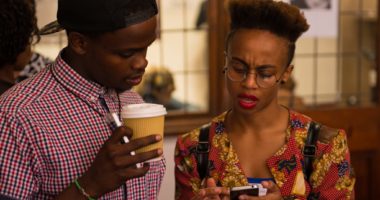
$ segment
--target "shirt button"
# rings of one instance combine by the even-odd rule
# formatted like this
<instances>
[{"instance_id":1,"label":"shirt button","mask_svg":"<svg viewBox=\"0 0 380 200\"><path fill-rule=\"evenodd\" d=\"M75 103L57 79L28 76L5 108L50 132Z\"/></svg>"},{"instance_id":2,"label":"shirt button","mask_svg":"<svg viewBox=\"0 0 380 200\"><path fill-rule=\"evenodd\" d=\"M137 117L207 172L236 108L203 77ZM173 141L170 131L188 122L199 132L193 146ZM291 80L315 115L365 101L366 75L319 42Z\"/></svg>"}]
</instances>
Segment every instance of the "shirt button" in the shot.
<instances>
[{"instance_id":1,"label":"shirt button","mask_svg":"<svg viewBox=\"0 0 380 200\"><path fill-rule=\"evenodd\" d=\"M106 92L107 91L103 88L99 90L99 93L102 95L104 95Z\"/></svg>"},{"instance_id":2,"label":"shirt button","mask_svg":"<svg viewBox=\"0 0 380 200\"><path fill-rule=\"evenodd\" d=\"M96 97L90 97L90 101L93 102L97 101L96 100Z\"/></svg>"}]
</instances>

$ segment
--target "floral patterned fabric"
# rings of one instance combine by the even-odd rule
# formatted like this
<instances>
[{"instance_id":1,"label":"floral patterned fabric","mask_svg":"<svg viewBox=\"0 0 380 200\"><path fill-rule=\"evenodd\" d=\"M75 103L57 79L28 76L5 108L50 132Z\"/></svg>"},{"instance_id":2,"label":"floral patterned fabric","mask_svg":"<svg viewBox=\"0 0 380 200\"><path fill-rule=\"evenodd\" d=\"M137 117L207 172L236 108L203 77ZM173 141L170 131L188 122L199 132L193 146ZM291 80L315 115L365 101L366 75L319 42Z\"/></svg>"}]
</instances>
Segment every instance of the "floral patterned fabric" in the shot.
<instances>
[{"instance_id":1,"label":"floral patterned fabric","mask_svg":"<svg viewBox=\"0 0 380 200\"><path fill-rule=\"evenodd\" d=\"M309 181L305 180L303 172L303 156L302 152L311 118L296 112L290 111L288 127L286 131L286 142L284 146L271 157L266 162L277 185L280 187L281 193L284 199L350 199L353 194L355 180L350 162L350 157L346 137L344 130L336 130L336 134L330 139L328 143L317 142L317 148L316 157L313 162L313 171ZM210 145L209 160L212 162L209 168L210 174L220 186L228 187L248 185L247 177L245 176L236 153L230 143L228 135L225 131L224 124L224 120L226 113L223 114L213 119L211 123L209 138ZM197 164L195 158L195 148L198 142L199 129L196 129L191 132L178 137L176 146L175 157L176 199L191 199L201 186L201 182L197 169Z\"/></svg>"}]
</instances>

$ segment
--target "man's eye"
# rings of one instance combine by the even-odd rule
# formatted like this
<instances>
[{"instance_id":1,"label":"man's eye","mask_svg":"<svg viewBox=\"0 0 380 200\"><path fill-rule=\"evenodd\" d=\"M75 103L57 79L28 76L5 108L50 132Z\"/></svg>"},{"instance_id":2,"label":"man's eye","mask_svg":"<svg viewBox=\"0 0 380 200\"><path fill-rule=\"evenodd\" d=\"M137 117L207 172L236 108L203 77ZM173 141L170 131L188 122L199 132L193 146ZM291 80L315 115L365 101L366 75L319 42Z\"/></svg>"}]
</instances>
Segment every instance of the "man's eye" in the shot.
<instances>
[{"instance_id":1,"label":"man's eye","mask_svg":"<svg viewBox=\"0 0 380 200\"><path fill-rule=\"evenodd\" d=\"M122 52L124 53L119 53L120 56L125 58L129 58L129 57L133 56L134 53L132 52Z\"/></svg>"}]
</instances>

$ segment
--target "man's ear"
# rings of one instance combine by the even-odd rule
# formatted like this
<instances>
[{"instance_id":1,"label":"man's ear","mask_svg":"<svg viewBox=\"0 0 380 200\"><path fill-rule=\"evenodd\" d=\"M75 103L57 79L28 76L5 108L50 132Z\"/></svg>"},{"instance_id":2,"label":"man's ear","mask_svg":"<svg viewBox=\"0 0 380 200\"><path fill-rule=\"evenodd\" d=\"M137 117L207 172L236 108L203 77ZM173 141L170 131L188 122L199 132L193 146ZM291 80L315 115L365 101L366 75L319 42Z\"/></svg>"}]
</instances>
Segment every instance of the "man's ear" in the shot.
<instances>
[{"instance_id":1,"label":"man's ear","mask_svg":"<svg viewBox=\"0 0 380 200\"><path fill-rule=\"evenodd\" d=\"M83 55L84 54L87 52L88 45L88 41L87 37L80 33L76 32L70 32L68 35L68 45L75 53Z\"/></svg>"},{"instance_id":2,"label":"man's ear","mask_svg":"<svg viewBox=\"0 0 380 200\"><path fill-rule=\"evenodd\" d=\"M281 82L284 83L291 77L292 72L294 68L294 65L289 65L286 69L281 79Z\"/></svg>"}]
</instances>

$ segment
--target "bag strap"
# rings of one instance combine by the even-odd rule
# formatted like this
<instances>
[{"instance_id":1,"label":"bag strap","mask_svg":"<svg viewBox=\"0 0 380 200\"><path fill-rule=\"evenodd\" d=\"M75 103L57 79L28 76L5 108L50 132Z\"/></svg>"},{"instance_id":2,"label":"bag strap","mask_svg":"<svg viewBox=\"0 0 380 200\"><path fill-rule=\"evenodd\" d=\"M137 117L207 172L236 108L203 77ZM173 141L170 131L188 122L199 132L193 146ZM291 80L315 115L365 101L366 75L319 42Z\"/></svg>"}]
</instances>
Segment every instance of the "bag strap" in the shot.
<instances>
[{"instance_id":1,"label":"bag strap","mask_svg":"<svg viewBox=\"0 0 380 200\"><path fill-rule=\"evenodd\" d=\"M200 180L203 180L207 175L208 177L208 166L209 160L208 162L209 144L209 133L210 125L208 124L206 125L205 125L200 129L198 145L197 144L195 152L196 154L197 168L200 178Z\"/></svg>"},{"instance_id":2,"label":"bag strap","mask_svg":"<svg viewBox=\"0 0 380 200\"><path fill-rule=\"evenodd\" d=\"M312 164L316 154L316 143L318 139L319 132L321 127L321 125L313 121L312 121L309 126L307 136L303 150L304 162L304 164L303 171L306 177L306 180L309 180L312 170Z\"/></svg>"}]
</instances>

